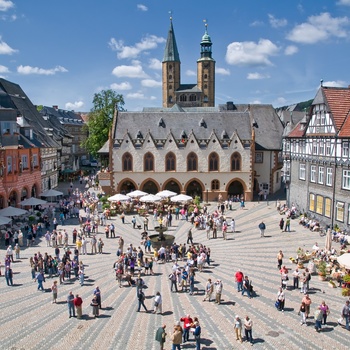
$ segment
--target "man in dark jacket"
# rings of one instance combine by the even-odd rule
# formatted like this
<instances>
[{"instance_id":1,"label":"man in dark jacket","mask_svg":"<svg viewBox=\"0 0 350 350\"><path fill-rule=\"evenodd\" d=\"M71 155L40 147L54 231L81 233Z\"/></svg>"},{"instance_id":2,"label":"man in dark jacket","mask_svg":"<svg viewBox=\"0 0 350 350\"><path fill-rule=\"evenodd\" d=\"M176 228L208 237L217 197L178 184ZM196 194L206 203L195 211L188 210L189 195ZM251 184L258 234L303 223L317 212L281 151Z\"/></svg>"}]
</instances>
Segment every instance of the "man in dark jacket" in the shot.
<instances>
[{"instance_id":1,"label":"man in dark jacket","mask_svg":"<svg viewBox=\"0 0 350 350\"><path fill-rule=\"evenodd\" d=\"M155 339L155 340L159 342L160 344L160 350L164 350L164 345L166 338L166 334L165 330L166 326L165 323L161 328L160 326L156 332Z\"/></svg>"}]
</instances>

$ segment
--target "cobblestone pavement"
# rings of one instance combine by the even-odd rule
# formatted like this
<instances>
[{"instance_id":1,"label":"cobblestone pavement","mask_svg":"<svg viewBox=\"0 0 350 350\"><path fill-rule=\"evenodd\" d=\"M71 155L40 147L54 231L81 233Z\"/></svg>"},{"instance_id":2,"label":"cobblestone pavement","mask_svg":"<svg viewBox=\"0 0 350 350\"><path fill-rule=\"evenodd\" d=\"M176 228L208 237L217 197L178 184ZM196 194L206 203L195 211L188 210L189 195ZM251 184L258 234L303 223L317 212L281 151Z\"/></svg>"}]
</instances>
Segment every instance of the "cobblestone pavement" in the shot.
<instances>
[{"instance_id":1,"label":"cobblestone pavement","mask_svg":"<svg viewBox=\"0 0 350 350\"><path fill-rule=\"evenodd\" d=\"M281 233L278 226L280 217L273 204L250 202L242 211L236 203L234 210L227 212L227 218L235 217L237 233L229 233L227 242L220 238L208 240L204 231L194 230L194 241L210 246L212 253L212 265L196 275L196 293L192 296L187 293L171 293L168 278L172 264L154 264L155 276L144 276L147 285L145 302L148 309L152 309L152 298L158 290L163 296L163 316L143 312L137 313L136 287L118 287L112 266L116 258L117 239L105 239L104 234L100 233L105 242L104 255L87 255L80 257L86 267L87 280L83 287L75 279L58 286L58 304L52 304L51 285L53 280L47 278L44 284L45 293L37 291L37 286L30 276L29 257L36 252L54 254L53 248L48 248L43 240L33 247L22 249L20 260L13 263L14 287L7 287L4 277L0 278L1 307L0 320L1 349L53 349L121 349L146 350L159 349L159 345L154 340L155 330L165 323L169 334L172 329L174 322L184 315L198 316L202 326L202 349L219 350L246 348L266 349L348 349L349 333L336 323L345 300L341 297L339 288L331 289L326 282L319 281L316 275L312 277L310 294L312 301L311 314L324 299L332 311L321 333L315 333L313 316L306 326L301 326L297 313L302 295L298 290L286 292L285 313L277 311L274 304L280 281L276 258L277 253L281 248L285 254L284 265L294 269L288 258L296 255L296 250L299 246L309 250L317 240L322 247L325 238L302 227L294 219L291 224L292 233ZM249 314L254 324L253 329L254 345L236 342L233 327L233 321L236 314L242 317ZM224 286L221 304L202 302L207 278L222 279ZM122 234L127 244L139 245L141 231L132 229L131 216L127 216L124 226L119 218L112 218L116 226L117 235ZM235 289L234 274L238 268L248 275L257 294L253 299L243 297ZM81 295L83 299L83 319L69 318L66 298L70 290ZM99 318L93 319L90 304L93 289L98 284L102 292L102 309ZM185 242L190 223L183 221L175 221L170 229L179 244ZM263 218L267 228L265 238L261 238L257 226ZM70 219L65 227L71 235L76 219ZM182 345L183 349L196 348L193 340ZM170 350L171 346L168 338L165 349ZM5 255L2 241L1 261ZM216 205L211 205L209 210L214 210Z\"/></svg>"}]
</instances>

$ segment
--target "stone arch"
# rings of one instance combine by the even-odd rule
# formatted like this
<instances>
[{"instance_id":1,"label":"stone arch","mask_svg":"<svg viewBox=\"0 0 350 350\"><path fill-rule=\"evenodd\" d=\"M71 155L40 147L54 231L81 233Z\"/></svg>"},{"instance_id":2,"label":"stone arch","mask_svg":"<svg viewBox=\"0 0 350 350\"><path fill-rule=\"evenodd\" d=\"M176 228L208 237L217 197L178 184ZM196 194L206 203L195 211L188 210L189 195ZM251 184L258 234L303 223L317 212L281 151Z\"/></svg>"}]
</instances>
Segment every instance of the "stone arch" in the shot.
<instances>
[{"instance_id":1,"label":"stone arch","mask_svg":"<svg viewBox=\"0 0 350 350\"><path fill-rule=\"evenodd\" d=\"M180 194L182 190L182 186L180 182L174 178L171 178L167 180L166 181L163 185L163 190L169 190L177 193Z\"/></svg>"},{"instance_id":2,"label":"stone arch","mask_svg":"<svg viewBox=\"0 0 350 350\"><path fill-rule=\"evenodd\" d=\"M226 186L226 191L227 195L231 196L232 195L237 195L241 196L243 194L245 197L245 193L247 189L247 187L245 183L242 179L238 178L233 178Z\"/></svg>"},{"instance_id":3,"label":"stone arch","mask_svg":"<svg viewBox=\"0 0 350 350\"><path fill-rule=\"evenodd\" d=\"M5 196L1 194L0 197L0 209L4 209L5 208L6 198Z\"/></svg>"},{"instance_id":4,"label":"stone arch","mask_svg":"<svg viewBox=\"0 0 350 350\"><path fill-rule=\"evenodd\" d=\"M28 198L30 197L30 193L28 188L27 186L23 186L21 190L20 196L20 200L23 201L23 200Z\"/></svg>"},{"instance_id":5,"label":"stone arch","mask_svg":"<svg viewBox=\"0 0 350 350\"><path fill-rule=\"evenodd\" d=\"M119 183L117 186L117 193L127 194L128 193L137 189L136 184L132 179L126 178L119 182Z\"/></svg>"},{"instance_id":6,"label":"stone arch","mask_svg":"<svg viewBox=\"0 0 350 350\"><path fill-rule=\"evenodd\" d=\"M19 197L18 194L16 190L12 190L9 195L8 200L8 206L18 207L17 206L18 201Z\"/></svg>"},{"instance_id":7,"label":"stone arch","mask_svg":"<svg viewBox=\"0 0 350 350\"><path fill-rule=\"evenodd\" d=\"M39 196L39 188L40 188L38 184L36 183L34 183L31 189L31 197L35 197L35 198Z\"/></svg>"},{"instance_id":8,"label":"stone arch","mask_svg":"<svg viewBox=\"0 0 350 350\"><path fill-rule=\"evenodd\" d=\"M202 201L204 190L205 192L205 187L203 183L198 179L197 178L193 178L186 183L184 187L186 194L195 198L195 196L199 196Z\"/></svg>"},{"instance_id":9,"label":"stone arch","mask_svg":"<svg viewBox=\"0 0 350 350\"><path fill-rule=\"evenodd\" d=\"M160 192L160 187L158 183L152 178L146 178L141 184L139 188L141 190L150 194L155 194L159 192Z\"/></svg>"}]
</instances>

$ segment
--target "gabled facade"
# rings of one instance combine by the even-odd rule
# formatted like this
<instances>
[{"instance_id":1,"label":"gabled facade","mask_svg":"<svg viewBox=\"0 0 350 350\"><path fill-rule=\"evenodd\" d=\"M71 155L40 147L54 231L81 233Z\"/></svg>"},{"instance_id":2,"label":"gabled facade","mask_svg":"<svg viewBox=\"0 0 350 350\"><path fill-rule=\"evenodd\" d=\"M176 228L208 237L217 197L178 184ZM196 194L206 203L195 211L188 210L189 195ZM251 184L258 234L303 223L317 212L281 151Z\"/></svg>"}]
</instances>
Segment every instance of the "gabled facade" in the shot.
<instances>
[{"instance_id":1,"label":"gabled facade","mask_svg":"<svg viewBox=\"0 0 350 350\"><path fill-rule=\"evenodd\" d=\"M54 139L50 129L50 125L44 120L23 90L19 85L0 78L0 91L2 95L0 106L4 108L11 108L17 111L17 123L20 128L20 135L40 150L41 187L41 191L56 187L58 183L58 151L61 147Z\"/></svg>"},{"instance_id":2,"label":"gabled facade","mask_svg":"<svg viewBox=\"0 0 350 350\"><path fill-rule=\"evenodd\" d=\"M284 138L283 145L284 167L285 173L284 177L287 187L287 199L290 204L295 203L301 211L309 213L323 223L332 226L337 225L342 228L348 228L350 224L350 203L349 199L350 189L350 160L349 156L350 134L350 88L334 88L321 86L316 95L309 114Z\"/></svg>"}]
</instances>

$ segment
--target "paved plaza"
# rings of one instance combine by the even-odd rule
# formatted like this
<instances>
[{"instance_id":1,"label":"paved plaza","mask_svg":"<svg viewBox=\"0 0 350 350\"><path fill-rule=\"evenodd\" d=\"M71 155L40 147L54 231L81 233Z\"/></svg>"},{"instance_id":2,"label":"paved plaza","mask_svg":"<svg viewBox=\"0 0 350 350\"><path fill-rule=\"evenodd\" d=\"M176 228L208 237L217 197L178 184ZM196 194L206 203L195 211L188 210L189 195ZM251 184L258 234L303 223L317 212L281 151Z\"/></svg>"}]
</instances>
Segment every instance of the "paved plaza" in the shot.
<instances>
[{"instance_id":1,"label":"paved plaza","mask_svg":"<svg viewBox=\"0 0 350 350\"><path fill-rule=\"evenodd\" d=\"M136 287L118 287L112 263L116 261L117 239L106 239L101 226L99 235L105 242L103 255L81 255L87 277L85 285L81 287L76 279L58 286L58 304L52 304L51 283L58 278L48 279L44 282L45 293L37 291L37 285L31 278L29 259L36 252L54 254L54 248L48 248L42 238L36 246L23 249L20 260L12 264L14 275L14 287L7 287L4 277L0 277L0 326L0 350L59 349L105 349L146 350L159 349L159 344L154 341L155 332L159 326L166 323L168 335L165 350L171 349L170 334L176 321L187 314L198 316L202 329L202 349L210 350L243 349L348 349L350 333L336 323L346 299L340 296L340 288L333 289L313 275L310 283L311 315L323 299L330 307L329 323L319 333L315 333L313 317L307 320L308 326L301 326L297 315L302 297L299 290L286 290L285 313L279 312L274 306L280 281L276 256L281 248L284 253L284 264L293 270L296 266L289 262L289 257L295 257L297 248L311 249L316 241L323 247L325 238L298 225L296 219L291 222L291 233L281 233L278 225L280 217L275 208L275 202L249 202L242 211L236 202L234 210L227 212L228 223L233 216L236 222L236 233L229 233L227 241L222 240L220 232L217 239L208 240L205 231L193 229L194 241L211 247L211 266L195 276L196 293L171 293L168 277L172 264L154 264L154 276L143 276L147 286L145 304L150 311L153 306L153 298L158 290L163 298L163 315L142 312L137 313ZM248 315L252 318L254 345L244 342L239 344L235 338L233 324L235 314L243 318ZM140 230L132 228L131 216L127 216L124 226L118 217L111 218L116 226L116 234L124 236L125 246L131 243L137 247L140 243ZM208 278L221 279L224 285L221 304L203 302L204 287ZM240 268L251 280L257 295L252 299L237 293L233 275ZM69 318L66 300L69 291L80 294L83 299L83 319ZM175 235L177 243L186 243L190 222L174 220L169 232ZM99 318L93 318L90 304L93 290L97 284L102 291L102 309ZM71 235L68 242L72 243L71 233L78 219L69 219L65 227ZM262 219L266 225L266 238L260 238L258 226ZM193 340L182 345L183 349L196 348ZM3 240L0 253L2 263L5 253ZM213 202L208 209L212 212L216 207ZM152 219L150 221L150 234L153 229Z\"/></svg>"}]
</instances>

